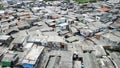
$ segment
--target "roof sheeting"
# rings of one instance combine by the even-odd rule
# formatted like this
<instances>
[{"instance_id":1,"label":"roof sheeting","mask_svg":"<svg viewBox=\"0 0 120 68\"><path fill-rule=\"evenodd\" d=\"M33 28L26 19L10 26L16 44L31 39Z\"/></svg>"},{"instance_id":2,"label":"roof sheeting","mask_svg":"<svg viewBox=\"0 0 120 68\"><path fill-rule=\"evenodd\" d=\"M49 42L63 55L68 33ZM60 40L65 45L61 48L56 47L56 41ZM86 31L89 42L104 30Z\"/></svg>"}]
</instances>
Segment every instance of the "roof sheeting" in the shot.
<instances>
[{"instance_id":1,"label":"roof sheeting","mask_svg":"<svg viewBox=\"0 0 120 68\"><path fill-rule=\"evenodd\" d=\"M23 47L26 48L31 48L33 44L34 43L28 43Z\"/></svg>"},{"instance_id":2,"label":"roof sheeting","mask_svg":"<svg viewBox=\"0 0 120 68\"><path fill-rule=\"evenodd\" d=\"M104 12L106 12L110 10L111 9L105 8L100 8L99 11Z\"/></svg>"},{"instance_id":3,"label":"roof sheeting","mask_svg":"<svg viewBox=\"0 0 120 68\"><path fill-rule=\"evenodd\" d=\"M97 64L96 58L93 54L87 53L85 53L83 59L84 67L87 68L99 68L99 66Z\"/></svg>"},{"instance_id":4,"label":"roof sheeting","mask_svg":"<svg viewBox=\"0 0 120 68\"><path fill-rule=\"evenodd\" d=\"M43 50L45 48L42 46L34 45L31 50L24 59L22 63L25 64L23 63L31 64L35 64L39 56Z\"/></svg>"},{"instance_id":5,"label":"roof sheeting","mask_svg":"<svg viewBox=\"0 0 120 68\"><path fill-rule=\"evenodd\" d=\"M22 44L26 38L26 36L19 36L17 37L13 40L14 45L15 44Z\"/></svg>"},{"instance_id":6,"label":"roof sheeting","mask_svg":"<svg viewBox=\"0 0 120 68\"><path fill-rule=\"evenodd\" d=\"M59 24L59 26L67 26L69 24L67 23L61 23L63 24Z\"/></svg>"},{"instance_id":7,"label":"roof sheeting","mask_svg":"<svg viewBox=\"0 0 120 68\"><path fill-rule=\"evenodd\" d=\"M110 33L108 33L101 36L104 36L102 37L109 39L111 41L119 42L120 40L120 38Z\"/></svg>"},{"instance_id":8,"label":"roof sheeting","mask_svg":"<svg viewBox=\"0 0 120 68\"><path fill-rule=\"evenodd\" d=\"M7 35L0 35L0 40L6 40L11 37Z\"/></svg>"},{"instance_id":9,"label":"roof sheeting","mask_svg":"<svg viewBox=\"0 0 120 68\"><path fill-rule=\"evenodd\" d=\"M47 39L48 42L64 42L63 37L55 36L49 36Z\"/></svg>"},{"instance_id":10,"label":"roof sheeting","mask_svg":"<svg viewBox=\"0 0 120 68\"><path fill-rule=\"evenodd\" d=\"M73 53L71 52L65 51L61 51L61 56L60 65L59 63L60 68L72 68L72 61L73 63L72 57Z\"/></svg>"}]
</instances>

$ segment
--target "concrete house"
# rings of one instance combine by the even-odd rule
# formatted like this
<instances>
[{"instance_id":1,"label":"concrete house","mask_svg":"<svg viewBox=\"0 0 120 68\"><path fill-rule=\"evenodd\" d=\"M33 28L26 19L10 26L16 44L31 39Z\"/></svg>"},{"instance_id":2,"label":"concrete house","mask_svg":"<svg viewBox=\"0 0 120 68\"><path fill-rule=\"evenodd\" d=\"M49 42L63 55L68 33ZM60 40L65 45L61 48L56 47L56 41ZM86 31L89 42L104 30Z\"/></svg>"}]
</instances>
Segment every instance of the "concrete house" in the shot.
<instances>
[{"instance_id":1,"label":"concrete house","mask_svg":"<svg viewBox=\"0 0 120 68\"><path fill-rule=\"evenodd\" d=\"M117 36L111 32L112 33L107 33L102 35L100 38L101 41L105 43L106 43L106 45L116 46L120 46L120 37L118 36Z\"/></svg>"},{"instance_id":2,"label":"concrete house","mask_svg":"<svg viewBox=\"0 0 120 68\"><path fill-rule=\"evenodd\" d=\"M7 35L0 35L0 45L9 46L9 45L11 42L12 37Z\"/></svg>"}]
</instances>

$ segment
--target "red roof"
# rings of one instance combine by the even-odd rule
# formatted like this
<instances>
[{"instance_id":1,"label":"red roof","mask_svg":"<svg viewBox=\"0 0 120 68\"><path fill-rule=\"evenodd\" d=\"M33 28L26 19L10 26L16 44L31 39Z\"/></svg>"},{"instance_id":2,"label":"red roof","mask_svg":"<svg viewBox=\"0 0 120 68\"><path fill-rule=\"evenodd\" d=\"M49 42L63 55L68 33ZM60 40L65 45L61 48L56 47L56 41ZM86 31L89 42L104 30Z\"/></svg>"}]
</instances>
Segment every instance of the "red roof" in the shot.
<instances>
[{"instance_id":1,"label":"red roof","mask_svg":"<svg viewBox=\"0 0 120 68\"><path fill-rule=\"evenodd\" d=\"M99 11L104 12L106 12L110 10L109 8L100 8Z\"/></svg>"}]
</instances>

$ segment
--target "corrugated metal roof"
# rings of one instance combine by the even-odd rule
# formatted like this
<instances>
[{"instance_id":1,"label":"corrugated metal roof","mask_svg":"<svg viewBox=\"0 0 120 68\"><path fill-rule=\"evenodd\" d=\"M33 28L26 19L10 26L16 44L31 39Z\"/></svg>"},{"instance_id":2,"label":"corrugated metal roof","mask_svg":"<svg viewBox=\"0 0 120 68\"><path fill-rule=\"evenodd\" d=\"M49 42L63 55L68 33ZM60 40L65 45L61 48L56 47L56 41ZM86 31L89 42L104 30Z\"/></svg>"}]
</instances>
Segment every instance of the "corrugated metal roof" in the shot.
<instances>
[{"instance_id":1,"label":"corrugated metal roof","mask_svg":"<svg viewBox=\"0 0 120 68\"><path fill-rule=\"evenodd\" d=\"M13 43L17 44L16 43L20 44L18 43L22 44L26 38L26 36L20 36L16 37L13 41Z\"/></svg>"},{"instance_id":2,"label":"corrugated metal roof","mask_svg":"<svg viewBox=\"0 0 120 68\"><path fill-rule=\"evenodd\" d=\"M4 56L2 60L2 61L6 61L11 62L14 58L15 54L10 53L6 53L5 55L4 53Z\"/></svg>"},{"instance_id":3,"label":"corrugated metal roof","mask_svg":"<svg viewBox=\"0 0 120 68\"><path fill-rule=\"evenodd\" d=\"M34 45L31 50L24 59L22 63L33 64L35 64L39 56L43 50L45 48L42 46Z\"/></svg>"},{"instance_id":4,"label":"corrugated metal roof","mask_svg":"<svg viewBox=\"0 0 120 68\"><path fill-rule=\"evenodd\" d=\"M120 38L110 33L109 33L102 35L103 37L108 39L112 41L116 41L114 42L118 41L119 43L120 39Z\"/></svg>"},{"instance_id":5,"label":"corrugated metal roof","mask_svg":"<svg viewBox=\"0 0 120 68\"><path fill-rule=\"evenodd\" d=\"M99 68L99 66L97 64L96 59L94 55L95 54L85 53L83 59L83 63L85 68Z\"/></svg>"},{"instance_id":6,"label":"corrugated metal roof","mask_svg":"<svg viewBox=\"0 0 120 68\"><path fill-rule=\"evenodd\" d=\"M11 37L7 35L0 35L0 40L6 40Z\"/></svg>"}]
</instances>

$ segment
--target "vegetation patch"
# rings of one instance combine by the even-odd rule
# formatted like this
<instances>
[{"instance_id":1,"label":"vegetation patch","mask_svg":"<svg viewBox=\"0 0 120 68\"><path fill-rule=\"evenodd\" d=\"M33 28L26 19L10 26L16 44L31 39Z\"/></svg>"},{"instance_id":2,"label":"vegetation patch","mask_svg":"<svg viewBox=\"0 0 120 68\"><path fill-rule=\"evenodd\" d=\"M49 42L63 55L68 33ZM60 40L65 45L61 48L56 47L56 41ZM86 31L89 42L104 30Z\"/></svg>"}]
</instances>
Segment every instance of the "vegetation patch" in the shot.
<instances>
[{"instance_id":1,"label":"vegetation patch","mask_svg":"<svg viewBox=\"0 0 120 68\"><path fill-rule=\"evenodd\" d=\"M3 7L0 3L0 10L3 10Z\"/></svg>"}]
</instances>

